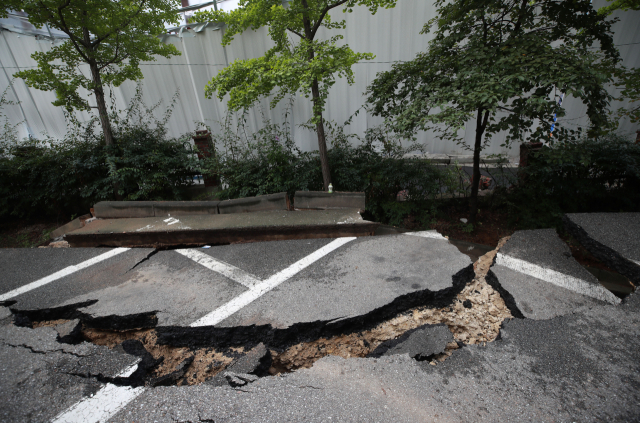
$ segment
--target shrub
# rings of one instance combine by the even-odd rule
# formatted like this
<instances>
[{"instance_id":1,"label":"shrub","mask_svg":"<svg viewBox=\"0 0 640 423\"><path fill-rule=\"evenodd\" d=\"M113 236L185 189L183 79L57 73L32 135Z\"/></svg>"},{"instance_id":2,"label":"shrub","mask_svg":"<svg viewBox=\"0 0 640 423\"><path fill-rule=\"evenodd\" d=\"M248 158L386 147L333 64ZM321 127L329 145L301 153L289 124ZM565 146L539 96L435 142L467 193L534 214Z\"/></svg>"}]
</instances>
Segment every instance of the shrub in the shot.
<instances>
[{"instance_id":1,"label":"shrub","mask_svg":"<svg viewBox=\"0 0 640 423\"><path fill-rule=\"evenodd\" d=\"M69 131L64 140L26 140L19 142L12 140L3 140L0 153L0 216L10 215L19 216L74 214L85 213L95 202L114 199L133 200L181 200L186 198L185 190L192 182L192 176L200 171L198 161L192 151L185 149L182 140L171 139L166 136L166 125L171 113L173 101L162 118L156 120L154 112L160 104L148 108L142 103L139 89L123 117L112 115L115 146L106 147L96 118L83 125L69 118Z\"/></svg>"},{"instance_id":2,"label":"shrub","mask_svg":"<svg viewBox=\"0 0 640 423\"><path fill-rule=\"evenodd\" d=\"M449 170L435 167L422 160L402 158L407 152L419 148L415 145L404 149L398 139L383 128L376 128L368 131L364 139L344 132L347 122L340 126L330 122L326 123L327 140L330 147L328 154L334 191L365 192L367 217L382 222L399 226L408 215L416 215L424 225L435 212L435 204L433 200L454 179ZM215 137L216 155L206 163L207 172L219 175L224 188L218 195L220 199L236 198L287 191L292 196L296 190L323 190L323 184L318 152L301 152L291 138L286 116L282 126L271 123L264 118L263 128L247 136L244 126L244 119L240 119L239 126L234 129L229 115ZM400 191L405 192L407 201L399 202L395 199Z\"/></svg>"},{"instance_id":3,"label":"shrub","mask_svg":"<svg viewBox=\"0 0 640 423\"><path fill-rule=\"evenodd\" d=\"M525 183L519 183L507 198L511 223L521 227L561 227L561 218L566 213L640 211L640 146L619 135L611 134L598 139L586 138L556 144L552 147L545 147L535 155L530 165L521 170Z\"/></svg>"}]
</instances>

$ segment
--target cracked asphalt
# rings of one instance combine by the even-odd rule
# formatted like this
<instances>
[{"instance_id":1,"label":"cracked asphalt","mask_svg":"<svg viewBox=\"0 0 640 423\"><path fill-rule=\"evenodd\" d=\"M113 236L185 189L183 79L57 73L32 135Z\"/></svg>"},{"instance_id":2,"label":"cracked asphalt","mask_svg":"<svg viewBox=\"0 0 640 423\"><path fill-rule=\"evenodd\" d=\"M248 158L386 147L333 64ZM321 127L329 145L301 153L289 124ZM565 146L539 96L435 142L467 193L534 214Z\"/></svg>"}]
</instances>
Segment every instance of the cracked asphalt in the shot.
<instances>
[{"instance_id":1,"label":"cracked asphalt","mask_svg":"<svg viewBox=\"0 0 640 423\"><path fill-rule=\"evenodd\" d=\"M81 342L74 345L58 342L59 323L77 317L86 324L129 325L130 330L140 321L130 316L144 316L146 324L178 331L204 319L214 323L211 330L254 331L258 335L330 321L329 326L365 324L359 316L374 316L390 304L414 304L409 300L419 297L434 307L438 301L452 301L461 288L453 278L473 263L438 233L424 233L422 236L399 235L342 240L339 244L330 239L279 241L197 249L198 254L146 249L117 251L85 268L79 266L88 260L96 260L111 249L0 250L0 296L43 279L46 282L0 303L0 421L298 422L373 421L640 421L640 298L634 293L620 303L608 303L593 297L601 294L591 276L564 254L563 245L558 244L554 233L535 231L518 233L505 244L487 279L501 294L514 315L525 317L505 321L497 341L479 345L464 345L443 361L410 357L431 357L452 342L446 327L419 328L384 349L389 353L372 357L344 359L330 354L316 361L312 367L275 375L232 374L244 386L229 386L223 383L190 386L127 386L129 374L135 371L141 358L129 347L112 348ZM92 300L80 309L68 306ZM255 331L259 327L273 328L272 332ZM561 275L562 284L548 275ZM50 274L63 275L49 282Z\"/></svg>"}]
</instances>

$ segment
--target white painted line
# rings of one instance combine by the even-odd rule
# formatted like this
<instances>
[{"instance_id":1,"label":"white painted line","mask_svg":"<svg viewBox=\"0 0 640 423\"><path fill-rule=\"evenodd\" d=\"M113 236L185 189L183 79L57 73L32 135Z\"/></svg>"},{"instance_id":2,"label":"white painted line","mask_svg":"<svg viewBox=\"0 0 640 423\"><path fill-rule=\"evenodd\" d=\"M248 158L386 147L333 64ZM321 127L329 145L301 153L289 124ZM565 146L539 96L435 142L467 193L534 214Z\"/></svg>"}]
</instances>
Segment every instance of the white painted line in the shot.
<instances>
[{"instance_id":1,"label":"white painted line","mask_svg":"<svg viewBox=\"0 0 640 423\"><path fill-rule=\"evenodd\" d=\"M0 296L0 302L17 296L43 286L64 277L112 257L113 257L130 249L128 248L116 248L79 264L70 266L63 269L48 276L16 289L8 292Z\"/></svg>"},{"instance_id":2,"label":"white painted line","mask_svg":"<svg viewBox=\"0 0 640 423\"><path fill-rule=\"evenodd\" d=\"M638 261L631 259L627 259L630 261L634 263L639 266L640 266L640 261Z\"/></svg>"},{"instance_id":3,"label":"white painted line","mask_svg":"<svg viewBox=\"0 0 640 423\"><path fill-rule=\"evenodd\" d=\"M252 288L261 282L258 278L234 266L214 258L202 252L192 249L179 249L174 251L222 275L239 283L248 288Z\"/></svg>"},{"instance_id":4,"label":"white painted line","mask_svg":"<svg viewBox=\"0 0 640 423\"><path fill-rule=\"evenodd\" d=\"M274 275L233 299L224 305L198 320L190 325L191 327L206 326L212 326L222 321L233 314L282 283L321 258L345 244L357 238L354 237L346 237L337 239L278 273Z\"/></svg>"},{"instance_id":5,"label":"white painted line","mask_svg":"<svg viewBox=\"0 0 640 423\"><path fill-rule=\"evenodd\" d=\"M52 423L73 423L77 422L90 423L105 422L145 391L144 387L133 388L108 384L94 395L80 401L54 419ZM355 239L355 237L337 239L264 281L255 285L247 291L208 315L191 324L192 327L214 325L234 313L321 258L343 245ZM137 364L126 368L119 376L128 377L137 369ZM185 256L184 251L194 251L192 250L176 250ZM232 266L225 263L226 266Z\"/></svg>"},{"instance_id":6,"label":"white painted line","mask_svg":"<svg viewBox=\"0 0 640 423\"><path fill-rule=\"evenodd\" d=\"M108 384L95 394L80 401L64 412L54 418L53 423L92 423L105 422L127 405L131 401L144 392L145 387L138 387L134 388L126 386L120 386Z\"/></svg>"},{"instance_id":7,"label":"white painted line","mask_svg":"<svg viewBox=\"0 0 640 423\"><path fill-rule=\"evenodd\" d=\"M532 263L506 255L498 252L496 258L496 264L536 278L563 288L594 298L613 304L618 304L622 301L609 291L600 285L593 284L566 274L542 267Z\"/></svg>"},{"instance_id":8,"label":"white painted line","mask_svg":"<svg viewBox=\"0 0 640 423\"><path fill-rule=\"evenodd\" d=\"M439 239L442 240L449 240L443 236L435 230L430 231L406 232L405 235L409 235L427 238Z\"/></svg>"}]
</instances>

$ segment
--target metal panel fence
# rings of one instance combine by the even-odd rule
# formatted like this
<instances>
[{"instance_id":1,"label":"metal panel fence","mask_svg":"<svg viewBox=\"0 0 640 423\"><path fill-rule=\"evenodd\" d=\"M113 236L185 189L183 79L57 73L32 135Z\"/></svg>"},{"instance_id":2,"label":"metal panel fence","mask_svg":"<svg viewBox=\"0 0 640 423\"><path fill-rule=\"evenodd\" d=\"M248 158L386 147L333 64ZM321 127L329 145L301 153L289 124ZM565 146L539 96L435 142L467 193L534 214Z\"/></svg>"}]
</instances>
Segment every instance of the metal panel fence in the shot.
<instances>
[{"instance_id":1,"label":"metal panel fence","mask_svg":"<svg viewBox=\"0 0 640 423\"><path fill-rule=\"evenodd\" d=\"M215 74L234 60L260 56L273 45L265 28L246 32L236 38L230 46L223 48L220 43L224 31L212 25L197 32L190 30L184 31L180 36L172 35L165 38L165 42L174 44L183 54L170 59L160 58L155 62L140 64L144 74L143 87L143 100L149 105L158 102L165 108L175 92L179 91L180 97L169 125L170 134L177 137L194 130L198 121L216 128L216 122L223 121L226 113L225 101L204 98L204 86ZM363 93L379 71L388 70L393 62L413 59L418 51L425 51L430 36L418 34L426 22L435 16L435 7L431 1L401 0L395 9L381 10L372 17L365 8L356 8L353 13L343 15L340 9L334 13L333 19L346 18L347 28L342 31L331 31L331 35L340 32L354 51L375 53L376 59L354 65L355 84L351 87L343 79L337 81L330 91L325 118L340 124L365 104ZM24 122L19 127L20 136L63 138L66 126L62 110L51 105L55 93L30 89L20 80L15 80L8 97L20 102L19 106L10 106L4 111L12 123ZM36 51L44 51L51 47L51 42L16 32L4 24L0 39L0 90L5 90L16 71L34 67L35 63L29 56ZM640 67L640 12L617 12L621 20L615 27L615 42L619 47L627 66ZM290 117L294 139L299 147L305 151L317 149L315 134L299 126L311 117L311 102L302 96L294 99ZM262 125L262 113L274 122L281 123L288 101L282 101L275 109L269 109L269 99L265 99L248 113L247 130L255 131ZM418 139L430 153L464 154L465 150L455 143L439 140L431 133L420 133ZM567 98L564 104L568 113L561 123L576 127L586 123L585 108L578 100ZM362 110L353 120L347 131L363 136L366 130L382 123L380 119ZM124 109L135 93L136 83L128 82L114 90L113 103L119 109ZM500 146L505 137L496 136L483 154L507 153L511 156L517 155L517 149L506 150ZM475 124L470 122L464 132L465 139L470 145L473 140ZM622 132L633 133L639 128L624 120L619 127ZM80 120L88 120L89 114L81 113ZM329 36L328 31L320 37ZM597 6L604 1L595 1Z\"/></svg>"}]
</instances>

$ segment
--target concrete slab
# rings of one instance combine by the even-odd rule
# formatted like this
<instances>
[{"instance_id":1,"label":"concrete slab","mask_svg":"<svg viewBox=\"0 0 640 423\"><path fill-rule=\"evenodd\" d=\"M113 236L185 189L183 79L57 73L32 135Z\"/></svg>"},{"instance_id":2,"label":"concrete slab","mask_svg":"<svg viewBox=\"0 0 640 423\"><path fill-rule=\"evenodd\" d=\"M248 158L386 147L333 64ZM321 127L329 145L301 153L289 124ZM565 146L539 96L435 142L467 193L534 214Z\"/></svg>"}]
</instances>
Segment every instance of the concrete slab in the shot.
<instances>
[{"instance_id":1,"label":"concrete slab","mask_svg":"<svg viewBox=\"0 0 640 423\"><path fill-rule=\"evenodd\" d=\"M491 269L498 280L489 277L489 281L499 285L499 290L509 305L515 308L516 315L521 312L524 317L535 319L546 319L571 312L580 307L599 305L606 303L618 304L620 300L602 286L594 276L573 259L570 250L553 229L516 231L498 253Z\"/></svg>"},{"instance_id":2,"label":"concrete slab","mask_svg":"<svg viewBox=\"0 0 640 423\"><path fill-rule=\"evenodd\" d=\"M370 238L360 238L344 246L315 263L275 289L271 291L217 325L225 327L269 324L278 328L284 328L296 323L338 319L362 315L391 302L400 296L425 290L436 292L451 288L453 284L452 276L471 264L471 260L460 252L444 238L435 233L440 238L427 238L418 236L398 235Z\"/></svg>"},{"instance_id":3,"label":"concrete slab","mask_svg":"<svg viewBox=\"0 0 640 423\"><path fill-rule=\"evenodd\" d=\"M184 421L218 421L233 422L256 421L272 422L293 421L317 422L338 421L413 422L420 421L463 422L528 421L583 421L588 422L637 421L640 414L640 316L638 308L599 306L572 314L547 320L515 319L503 327L501 339L484 346L474 345L454 351L453 356L435 366L410 359L406 354L378 358L350 359L328 356L316 362L312 368L274 377L266 377L240 388L214 387L205 384L187 387L170 387L148 390L112 418L112 422L147 420L161 422Z\"/></svg>"},{"instance_id":4,"label":"concrete slab","mask_svg":"<svg viewBox=\"0 0 640 423\"><path fill-rule=\"evenodd\" d=\"M161 217L128 219L95 220L83 228L67 234L65 238L72 247L119 246L146 246L224 244L238 242L317 238L332 238L344 236L359 236L372 235L379 224L365 221L356 210L316 210L302 212L270 211L213 215L197 215L165 218Z\"/></svg>"},{"instance_id":5,"label":"concrete slab","mask_svg":"<svg viewBox=\"0 0 640 423\"><path fill-rule=\"evenodd\" d=\"M584 213L580 214L567 214L563 219L566 229L592 254L611 268L624 275L637 286L640 282L640 213Z\"/></svg>"}]
</instances>

